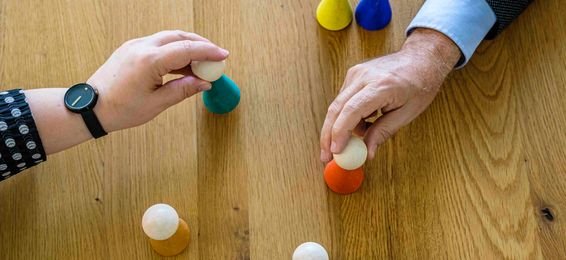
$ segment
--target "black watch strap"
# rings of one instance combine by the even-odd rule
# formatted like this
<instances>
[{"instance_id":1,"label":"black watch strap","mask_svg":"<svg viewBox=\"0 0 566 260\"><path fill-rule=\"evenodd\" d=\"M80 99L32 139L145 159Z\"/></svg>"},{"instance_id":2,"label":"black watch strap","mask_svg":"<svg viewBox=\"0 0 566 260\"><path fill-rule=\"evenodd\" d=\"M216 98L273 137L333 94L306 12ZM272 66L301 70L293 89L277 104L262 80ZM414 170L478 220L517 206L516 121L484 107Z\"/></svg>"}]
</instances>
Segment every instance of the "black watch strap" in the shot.
<instances>
[{"instance_id":1,"label":"black watch strap","mask_svg":"<svg viewBox=\"0 0 566 260\"><path fill-rule=\"evenodd\" d=\"M94 110L87 110L80 113L86 125L92 136L96 139L104 136L108 134L107 133L103 128L98 119L93 111Z\"/></svg>"}]
</instances>

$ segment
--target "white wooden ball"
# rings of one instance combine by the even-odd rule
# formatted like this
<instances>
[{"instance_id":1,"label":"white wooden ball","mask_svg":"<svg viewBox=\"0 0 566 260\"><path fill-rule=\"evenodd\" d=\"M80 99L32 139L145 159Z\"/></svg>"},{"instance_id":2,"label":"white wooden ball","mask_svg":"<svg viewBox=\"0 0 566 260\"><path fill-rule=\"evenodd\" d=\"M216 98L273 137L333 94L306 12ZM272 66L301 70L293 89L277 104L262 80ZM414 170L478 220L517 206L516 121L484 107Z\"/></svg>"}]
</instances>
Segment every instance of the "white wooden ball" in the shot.
<instances>
[{"instance_id":1,"label":"white wooden ball","mask_svg":"<svg viewBox=\"0 0 566 260\"><path fill-rule=\"evenodd\" d=\"M155 240L165 240L169 238L177 231L179 224L179 217L175 209L169 205L165 204L155 204L147 209L144 214L142 220L142 227L147 236Z\"/></svg>"},{"instance_id":2,"label":"white wooden ball","mask_svg":"<svg viewBox=\"0 0 566 260\"><path fill-rule=\"evenodd\" d=\"M298 246L294 252L292 258L292 260L328 260L329 258L328 254L324 247L323 248L320 244L313 242L307 242Z\"/></svg>"},{"instance_id":3,"label":"white wooden ball","mask_svg":"<svg viewBox=\"0 0 566 260\"><path fill-rule=\"evenodd\" d=\"M198 77L206 81L212 82L217 80L223 75L226 65L225 61L215 62L217 61L192 61L191 66L192 72Z\"/></svg>"},{"instance_id":4,"label":"white wooden ball","mask_svg":"<svg viewBox=\"0 0 566 260\"><path fill-rule=\"evenodd\" d=\"M352 136L349 141L344 150L339 154L333 154L336 163L343 169L348 170L353 170L361 167L365 162L367 158L367 147L364 142L361 138L356 136Z\"/></svg>"}]
</instances>

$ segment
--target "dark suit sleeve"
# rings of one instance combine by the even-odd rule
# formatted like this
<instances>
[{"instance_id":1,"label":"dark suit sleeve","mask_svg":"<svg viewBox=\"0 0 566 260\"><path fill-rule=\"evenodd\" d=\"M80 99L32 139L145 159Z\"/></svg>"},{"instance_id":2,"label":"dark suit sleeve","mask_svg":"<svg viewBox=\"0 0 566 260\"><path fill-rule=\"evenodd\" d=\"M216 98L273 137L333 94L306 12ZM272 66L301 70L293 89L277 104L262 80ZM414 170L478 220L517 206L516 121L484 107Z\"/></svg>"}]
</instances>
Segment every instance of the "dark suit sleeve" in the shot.
<instances>
[{"instance_id":1,"label":"dark suit sleeve","mask_svg":"<svg viewBox=\"0 0 566 260\"><path fill-rule=\"evenodd\" d=\"M527 8L528 5L535 0L486 0L494 12L497 18L497 21L486 37L486 39L493 39L500 33Z\"/></svg>"}]
</instances>

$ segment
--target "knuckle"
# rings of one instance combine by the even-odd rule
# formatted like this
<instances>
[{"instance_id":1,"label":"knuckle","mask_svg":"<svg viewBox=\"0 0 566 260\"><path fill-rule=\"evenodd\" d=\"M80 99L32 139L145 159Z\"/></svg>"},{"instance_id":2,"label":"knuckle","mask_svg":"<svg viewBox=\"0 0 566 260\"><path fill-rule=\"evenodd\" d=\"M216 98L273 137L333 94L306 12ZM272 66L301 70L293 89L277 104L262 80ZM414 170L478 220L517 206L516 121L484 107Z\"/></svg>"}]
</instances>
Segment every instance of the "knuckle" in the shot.
<instances>
[{"instance_id":1,"label":"knuckle","mask_svg":"<svg viewBox=\"0 0 566 260\"><path fill-rule=\"evenodd\" d=\"M172 30L170 33L173 35L178 37L179 38L186 38L187 34L187 33L181 30Z\"/></svg>"},{"instance_id":2,"label":"knuckle","mask_svg":"<svg viewBox=\"0 0 566 260\"><path fill-rule=\"evenodd\" d=\"M358 72L359 66L360 65L356 65L352 67L347 70L347 75L352 75L356 74L357 70Z\"/></svg>"},{"instance_id":3,"label":"knuckle","mask_svg":"<svg viewBox=\"0 0 566 260\"><path fill-rule=\"evenodd\" d=\"M128 48L133 46L140 40L138 39L132 39L125 41L121 46L121 47L126 48Z\"/></svg>"},{"instance_id":4,"label":"knuckle","mask_svg":"<svg viewBox=\"0 0 566 260\"><path fill-rule=\"evenodd\" d=\"M162 40L163 38L168 36L172 34L171 32L173 31L169 30L164 30L155 33L149 37L148 36L148 40Z\"/></svg>"},{"instance_id":5,"label":"knuckle","mask_svg":"<svg viewBox=\"0 0 566 260\"><path fill-rule=\"evenodd\" d=\"M353 66L349 69L349 71L354 72L361 70L364 66L361 64L357 64Z\"/></svg>"},{"instance_id":6,"label":"knuckle","mask_svg":"<svg viewBox=\"0 0 566 260\"><path fill-rule=\"evenodd\" d=\"M376 133L380 138L381 136L381 142L382 142L392 137L394 133L389 128L383 127L381 127L376 129Z\"/></svg>"},{"instance_id":7,"label":"knuckle","mask_svg":"<svg viewBox=\"0 0 566 260\"><path fill-rule=\"evenodd\" d=\"M358 105L352 102L349 102L345 104L342 110L343 113L347 114L351 114L357 111L358 109Z\"/></svg>"},{"instance_id":8,"label":"knuckle","mask_svg":"<svg viewBox=\"0 0 566 260\"><path fill-rule=\"evenodd\" d=\"M147 49L145 50L141 50L136 52L135 55L137 57L137 61L140 63L147 64L152 64L156 62L157 58L157 53L156 49Z\"/></svg>"},{"instance_id":9,"label":"knuckle","mask_svg":"<svg viewBox=\"0 0 566 260\"><path fill-rule=\"evenodd\" d=\"M328 148L327 140L326 136L322 136L324 137L321 137L319 141L320 141L320 148L324 149Z\"/></svg>"},{"instance_id":10,"label":"knuckle","mask_svg":"<svg viewBox=\"0 0 566 260\"><path fill-rule=\"evenodd\" d=\"M366 66L363 64L358 64L356 65L355 65L348 70L347 74L352 76L355 75L364 75L368 70L367 66Z\"/></svg>"},{"instance_id":11,"label":"knuckle","mask_svg":"<svg viewBox=\"0 0 566 260\"><path fill-rule=\"evenodd\" d=\"M402 84L402 83L398 76L392 74L388 74L383 77L382 78L380 81L381 88L398 85Z\"/></svg>"},{"instance_id":12,"label":"knuckle","mask_svg":"<svg viewBox=\"0 0 566 260\"><path fill-rule=\"evenodd\" d=\"M160 36L173 35L175 32L175 30L171 30L169 29L167 30L163 30L159 32L155 33L155 35L162 35Z\"/></svg>"},{"instance_id":13,"label":"knuckle","mask_svg":"<svg viewBox=\"0 0 566 260\"><path fill-rule=\"evenodd\" d=\"M189 40L184 40L186 41L181 41L181 47L183 50L187 50L187 51L191 49L193 45L193 42Z\"/></svg>"},{"instance_id":14,"label":"knuckle","mask_svg":"<svg viewBox=\"0 0 566 260\"><path fill-rule=\"evenodd\" d=\"M154 66L159 62L158 58L157 51L152 49L135 49L129 53L129 59L134 67L139 68L150 66Z\"/></svg>"},{"instance_id":15,"label":"knuckle","mask_svg":"<svg viewBox=\"0 0 566 260\"><path fill-rule=\"evenodd\" d=\"M398 86L387 82L382 79L378 79L380 80L373 80L366 82L366 87L369 92L371 96L375 96L388 95L394 92L394 91Z\"/></svg>"},{"instance_id":16,"label":"knuckle","mask_svg":"<svg viewBox=\"0 0 566 260\"><path fill-rule=\"evenodd\" d=\"M335 126L333 126L331 132L332 130L332 136L335 137L339 136L342 132L343 132L341 127Z\"/></svg>"},{"instance_id":17,"label":"knuckle","mask_svg":"<svg viewBox=\"0 0 566 260\"><path fill-rule=\"evenodd\" d=\"M189 38L202 38L202 36L196 33L192 32L182 32Z\"/></svg>"},{"instance_id":18,"label":"knuckle","mask_svg":"<svg viewBox=\"0 0 566 260\"><path fill-rule=\"evenodd\" d=\"M327 109L328 114L334 114L332 115L339 113L340 111L340 104L338 102L334 101L334 103L333 101L329 107L328 106L328 111Z\"/></svg>"},{"instance_id":19,"label":"knuckle","mask_svg":"<svg viewBox=\"0 0 566 260\"><path fill-rule=\"evenodd\" d=\"M155 32L154 34L149 37L161 37L168 34L171 31L167 30L163 30L161 31Z\"/></svg>"},{"instance_id":20,"label":"knuckle","mask_svg":"<svg viewBox=\"0 0 566 260\"><path fill-rule=\"evenodd\" d=\"M392 89L390 86L380 85L373 85L369 91L369 96L374 97L385 97L391 95L392 91Z\"/></svg>"},{"instance_id":21,"label":"knuckle","mask_svg":"<svg viewBox=\"0 0 566 260\"><path fill-rule=\"evenodd\" d=\"M380 78L379 82L381 87L384 88L388 88L390 89L401 86L408 86L410 83L407 79L394 72L389 72Z\"/></svg>"}]
</instances>

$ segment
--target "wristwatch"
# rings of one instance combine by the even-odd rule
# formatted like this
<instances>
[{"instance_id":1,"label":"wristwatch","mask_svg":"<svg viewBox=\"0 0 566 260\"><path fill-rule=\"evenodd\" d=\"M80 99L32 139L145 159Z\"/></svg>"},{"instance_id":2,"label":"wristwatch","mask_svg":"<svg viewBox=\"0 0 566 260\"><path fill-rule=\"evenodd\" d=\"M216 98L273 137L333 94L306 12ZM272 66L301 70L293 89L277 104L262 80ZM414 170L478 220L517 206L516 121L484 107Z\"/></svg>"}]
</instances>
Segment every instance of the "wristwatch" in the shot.
<instances>
[{"instance_id":1,"label":"wristwatch","mask_svg":"<svg viewBox=\"0 0 566 260\"><path fill-rule=\"evenodd\" d=\"M95 88L88 84L84 83L80 83L73 86L67 90L64 97L64 101L66 108L72 112L77 113L81 115L87 127L91 134L95 138L99 138L103 136L107 135L107 133L103 128L93 110L97 102L98 98L98 92Z\"/></svg>"}]
</instances>

